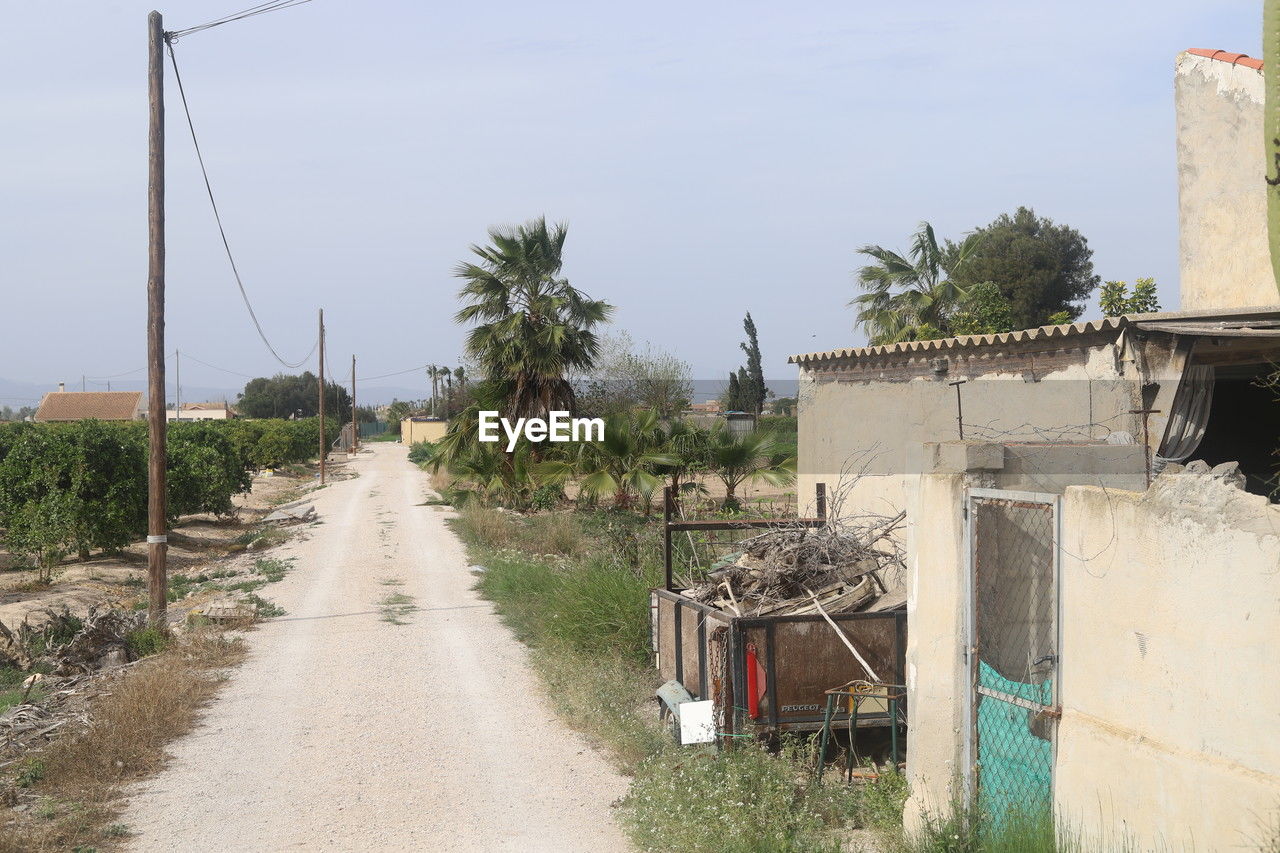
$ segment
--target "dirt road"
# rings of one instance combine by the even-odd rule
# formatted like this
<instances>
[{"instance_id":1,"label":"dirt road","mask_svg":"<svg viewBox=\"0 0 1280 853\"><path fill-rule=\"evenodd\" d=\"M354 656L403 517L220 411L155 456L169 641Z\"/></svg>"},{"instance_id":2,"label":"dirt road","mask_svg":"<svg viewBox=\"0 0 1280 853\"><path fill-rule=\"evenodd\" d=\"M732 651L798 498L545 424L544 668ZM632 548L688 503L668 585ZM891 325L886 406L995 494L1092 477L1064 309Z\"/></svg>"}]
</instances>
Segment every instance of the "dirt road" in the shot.
<instances>
[{"instance_id":1,"label":"dirt road","mask_svg":"<svg viewBox=\"0 0 1280 853\"><path fill-rule=\"evenodd\" d=\"M264 592L288 611L251 633L251 658L238 669L197 730L174 745L170 768L134 792L122 821L136 834L130 849L200 851L314 849L353 850L508 850L607 851L628 849L611 816L610 804L625 792L625 779L555 717L529 667L527 651L474 592L465 554L436 507L420 505L430 492L424 475L409 463L401 445L376 444L352 464L361 475L314 493L321 524L308 529L309 540L289 542L271 554L296 558L296 570ZM401 606L418 608L395 617L379 604L395 593L413 598Z\"/></svg>"}]
</instances>

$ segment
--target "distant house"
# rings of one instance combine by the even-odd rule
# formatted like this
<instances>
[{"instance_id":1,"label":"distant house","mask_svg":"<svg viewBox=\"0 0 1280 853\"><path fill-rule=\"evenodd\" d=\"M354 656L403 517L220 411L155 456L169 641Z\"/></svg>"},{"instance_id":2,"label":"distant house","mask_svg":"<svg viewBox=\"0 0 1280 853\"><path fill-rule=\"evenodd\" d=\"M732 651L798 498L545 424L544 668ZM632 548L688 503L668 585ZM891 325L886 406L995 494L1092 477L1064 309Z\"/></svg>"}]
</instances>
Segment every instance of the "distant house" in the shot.
<instances>
[{"instance_id":1,"label":"distant house","mask_svg":"<svg viewBox=\"0 0 1280 853\"><path fill-rule=\"evenodd\" d=\"M130 421L142 418L142 391L76 392L58 391L45 394L34 416L35 422L65 422L92 419L107 421Z\"/></svg>"},{"instance_id":2,"label":"distant house","mask_svg":"<svg viewBox=\"0 0 1280 853\"><path fill-rule=\"evenodd\" d=\"M220 402L205 402L182 404L180 412L171 408L167 410L167 420L227 420L237 417L236 411L230 407L226 401Z\"/></svg>"},{"instance_id":3,"label":"distant house","mask_svg":"<svg viewBox=\"0 0 1280 853\"><path fill-rule=\"evenodd\" d=\"M720 401L715 399L700 403L695 403L690 406L690 411L697 414L709 414L713 415L721 413L722 409Z\"/></svg>"},{"instance_id":4,"label":"distant house","mask_svg":"<svg viewBox=\"0 0 1280 853\"><path fill-rule=\"evenodd\" d=\"M419 415L405 418L401 421L401 441L406 444L412 444L424 441L433 442L439 441L447 432L449 422L445 419Z\"/></svg>"}]
</instances>

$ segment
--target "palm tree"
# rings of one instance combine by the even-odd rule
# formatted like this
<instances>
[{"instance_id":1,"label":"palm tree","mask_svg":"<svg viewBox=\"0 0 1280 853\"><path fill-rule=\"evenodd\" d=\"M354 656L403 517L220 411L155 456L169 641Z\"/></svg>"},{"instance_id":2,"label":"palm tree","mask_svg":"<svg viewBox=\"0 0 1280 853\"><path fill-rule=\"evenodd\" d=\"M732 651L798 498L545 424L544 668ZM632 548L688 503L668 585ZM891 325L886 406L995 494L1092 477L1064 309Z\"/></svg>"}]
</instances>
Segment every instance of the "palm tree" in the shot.
<instances>
[{"instance_id":1,"label":"palm tree","mask_svg":"<svg viewBox=\"0 0 1280 853\"><path fill-rule=\"evenodd\" d=\"M865 328L872 346L947 335L950 315L966 295L965 290L950 280L951 276L972 254L979 242L978 235L970 234L960 243L939 247L933 227L927 222L922 222L914 236L907 257L877 245L863 246L858 252L876 260L858 271L858 283L867 292L851 300L849 305L858 309L855 325Z\"/></svg>"},{"instance_id":2,"label":"palm tree","mask_svg":"<svg viewBox=\"0 0 1280 853\"><path fill-rule=\"evenodd\" d=\"M662 450L665 434L655 413L650 411L632 415L622 414L609 417L606 421L603 441L578 443L569 459L545 461L535 467L535 474L541 481L559 484L574 476L580 477L579 486L582 493L594 498L604 494L612 494L615 508L623 509L630 506L634 494L648 509L653 492L661 485L661 479L653 473L655 466L674 464L676 459Z\"/></svg>"},{"instance_id":3,"label":"palm tree","mask_svg":"<svg viewBox=\"0 0 1280 853\"><path fill-rule=\"evenodd\" d=\"M668 478L673 496L678 497L682 491L698 491L702 487L692 476L697 471L706 469L711 432L682 419L671 421L666 427L663 442L663 454L672 458L670 463L654 466L654 473Z\"/></svg>"},{"instance_id":4,"label":"palm tree","mask_svg":"<svg viewBox=\"0 0 1280 853\"><path fill-rule=\"evenodd\" d=\"M796 459L780 450L774 439L767 434L756 432L738 436L726 428L720 427L712 433L708 451L708 463L713 473L724 485L726 494L723 505L724 509L737 509L739 505L735 490L744 482L761 480L772 485L782 486L791 484L795 479Z\"/></svg>"},{"instance_id":5,"label":"palm tree","mask_svg":"<svg viewBox=\"0 0 1280 853\"><path fill-rule=\"evenodd\" d=\"M514 228L496 227L489 229L490 245L470 247L480 262L460 262L454 274L465 281L459 295L465 306L455 314L458 323L476 323L466 338L466 349L504 400L503 414L508 417L546 417L551 410L573 411L575 399L567 373L591 368L599 347L593 327L608 320L614 307L601 300L592 300L560 276L567 229L562 223L549 228L544 217Z\"/></svg>"}]
</instances>

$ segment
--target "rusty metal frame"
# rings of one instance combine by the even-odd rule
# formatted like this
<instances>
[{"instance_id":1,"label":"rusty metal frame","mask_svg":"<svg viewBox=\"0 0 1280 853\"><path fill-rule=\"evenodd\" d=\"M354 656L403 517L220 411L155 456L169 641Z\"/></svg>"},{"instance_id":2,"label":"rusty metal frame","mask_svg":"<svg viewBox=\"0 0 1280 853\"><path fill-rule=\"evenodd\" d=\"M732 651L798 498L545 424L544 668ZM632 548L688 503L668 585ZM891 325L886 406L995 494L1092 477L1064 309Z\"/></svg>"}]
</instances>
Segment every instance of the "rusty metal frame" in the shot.
<instances>
[{"instance_id":1,"label":"rusty metal frame","mask_svg":"<svg viewBox=\"0 0 1280 853\"><path fill-rule=\"evenodd\" d=\"M707 531L761 529L788 527L804 527L815 528L824 526L827 522L827 500L825 483L816 483L815 490L817 517L788 519L723 519L680 521L673 520L674 510L674 497L670 485L663 488L663 534L664 590L674 591L672 559L672 533L678 531Z\"/></svg>"}]
</instances>

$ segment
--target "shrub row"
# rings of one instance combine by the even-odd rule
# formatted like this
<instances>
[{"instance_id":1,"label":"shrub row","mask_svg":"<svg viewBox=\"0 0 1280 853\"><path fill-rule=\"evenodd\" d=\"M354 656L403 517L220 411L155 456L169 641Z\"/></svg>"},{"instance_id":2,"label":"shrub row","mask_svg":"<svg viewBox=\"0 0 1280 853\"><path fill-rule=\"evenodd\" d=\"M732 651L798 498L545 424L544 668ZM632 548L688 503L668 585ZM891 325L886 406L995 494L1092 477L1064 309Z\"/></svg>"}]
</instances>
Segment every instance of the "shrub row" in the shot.
<instances>
[{"instance_id":1,"label":"shrub row","mask_svg":"<svg viewBox=\"0 0 1280 853\"><path fill-rule=\"evenodd\" d=\"M146 533L149 447L146 423L118 423L87 420L70 424L0 424L0 522L7 550L30 558L46 571L71 552L86 558L90 549L117 550ZM306 460L316 455L319 433L318 419L205 422L171 423L168 433L168 513L171 521L190 513L230 513L234 495L250 490L252 470Z\"/></svg>"}]
</instances>

